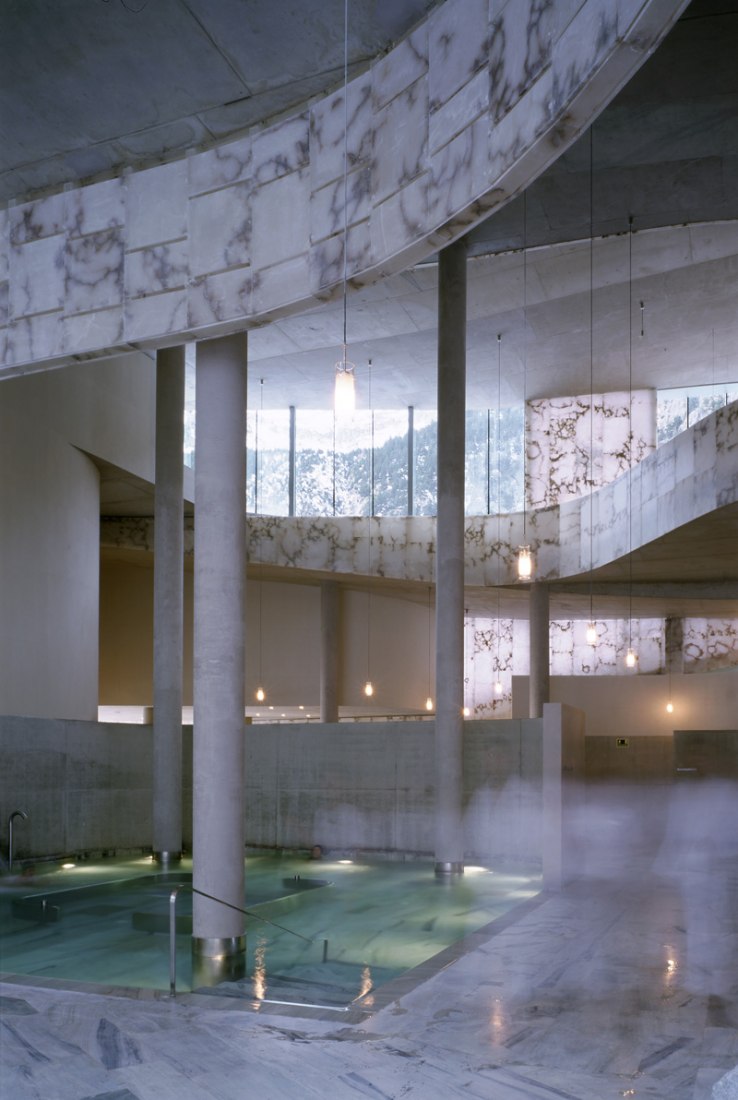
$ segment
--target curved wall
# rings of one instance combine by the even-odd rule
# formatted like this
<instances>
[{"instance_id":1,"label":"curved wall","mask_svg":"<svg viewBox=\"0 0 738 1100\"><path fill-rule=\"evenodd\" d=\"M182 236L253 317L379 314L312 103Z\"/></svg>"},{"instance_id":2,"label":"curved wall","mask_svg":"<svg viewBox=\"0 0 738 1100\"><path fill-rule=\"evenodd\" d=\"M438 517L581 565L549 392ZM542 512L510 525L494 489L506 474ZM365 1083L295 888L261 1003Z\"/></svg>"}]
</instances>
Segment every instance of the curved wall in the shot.
<instances>
[{"instance_id":1,"label":"curved wall","mask_svg":"<svg viewBox=\"0 0 738 1100\"><path fill-rule=\"evenodd\" d=\"M185 159L0 210L0 362L5 373L142 345L164 345L234 331L326 299L340 289L344 268L344 226L348 225L346 271L355 286L403 269L445 245L522 189L567 147L646 59L687 4L679 0L446 0L406 39L348 86L347 203L344 211L344 99L343 88L295 116Z\"/></svg>"}]
</instances>

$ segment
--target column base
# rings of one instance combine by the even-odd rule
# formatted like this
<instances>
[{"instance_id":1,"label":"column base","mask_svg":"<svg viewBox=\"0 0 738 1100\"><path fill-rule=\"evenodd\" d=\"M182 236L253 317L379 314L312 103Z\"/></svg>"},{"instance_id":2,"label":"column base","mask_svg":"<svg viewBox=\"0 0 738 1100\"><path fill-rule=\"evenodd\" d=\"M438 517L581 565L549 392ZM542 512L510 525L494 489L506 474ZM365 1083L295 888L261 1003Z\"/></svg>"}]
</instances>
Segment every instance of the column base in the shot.
<instances>
[{"instance_id":1,"label":"column base","mask_svg":"<svg viewBox=\"0 0 738 1100\"><path fill-rule=\"evenodd\" d=\"M231 937L193 937L191 942L192 958L192 983L193 989L204 986L211 987L226 981L237 981L246 976L246 935Z\"/></svg>"},{"instance_id":2,"label":"column base","mask_svg":"<svg viewBox=\"0 0 738 1100\"><path fill-rule=\"evenodd\" d=\"M436 877L446 877L456 875L463 875L464 871L464 866L463 862L436 862L434 868Z\"/></svg>"},{"instance_id":3,"label":"column base","mask_svg":"<svg viewBox=\"0 0 738 1100\"><path fill-rule=\"evenodd\" d=\"M182 859L182 851L165 851L155 851L151 854L154 862L160 865L165 869L171 866L179 864Z\"/></svg>"}]
</instances>

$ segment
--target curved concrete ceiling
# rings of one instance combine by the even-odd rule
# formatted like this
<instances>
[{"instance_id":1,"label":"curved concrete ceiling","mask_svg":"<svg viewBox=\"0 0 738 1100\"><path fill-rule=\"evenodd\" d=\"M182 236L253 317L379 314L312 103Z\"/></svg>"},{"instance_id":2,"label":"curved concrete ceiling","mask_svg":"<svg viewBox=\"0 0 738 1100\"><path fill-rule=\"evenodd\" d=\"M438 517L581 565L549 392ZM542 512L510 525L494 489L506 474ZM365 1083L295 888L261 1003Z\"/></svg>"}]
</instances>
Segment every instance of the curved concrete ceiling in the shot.
<instances>
[{"instance_id":1,"label":"curved concrete ceiling","mask_svg":"<svg viewBox=\"0 0 738 1100\"><path fill-rule=\"evenodd\" d=\"M8 0L0 6L0 201L119 170L125 166L140 166L205 146L290 109L338 84L344 76L344 0L155 0ZM349 0L349 61L352 74L403 36L440 0Z\"/></svg>"}]
</instances>

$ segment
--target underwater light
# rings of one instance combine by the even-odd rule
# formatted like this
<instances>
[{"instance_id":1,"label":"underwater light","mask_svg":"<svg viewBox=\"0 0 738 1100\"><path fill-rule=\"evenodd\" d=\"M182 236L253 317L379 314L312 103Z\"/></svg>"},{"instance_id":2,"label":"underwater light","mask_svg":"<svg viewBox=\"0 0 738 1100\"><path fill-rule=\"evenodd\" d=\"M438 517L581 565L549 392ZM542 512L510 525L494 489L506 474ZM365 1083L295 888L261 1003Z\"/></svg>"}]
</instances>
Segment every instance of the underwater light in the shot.
<instances>
[{"instance_id":1,"label":"underwater light","mask_svg":"<svg viewBox=\"0 0 738 1100\"><path fill-rule=\"evenodd\" d=\"M349 859L342 859L337 861L339 864L344 865L351 865L353 864L353 860Z\"/></svg>"},{"instance_id":2,"label":"underwater light","mask_svg":"<svg viewBox=\"0 0 738 1100\"><path fill-rule=\"evenodd\" d=\"M68 869L72 869L76 867L76 864L73 862L66 862L61 865L63 869L67 870Z\"/></svg>"}]
</instances>

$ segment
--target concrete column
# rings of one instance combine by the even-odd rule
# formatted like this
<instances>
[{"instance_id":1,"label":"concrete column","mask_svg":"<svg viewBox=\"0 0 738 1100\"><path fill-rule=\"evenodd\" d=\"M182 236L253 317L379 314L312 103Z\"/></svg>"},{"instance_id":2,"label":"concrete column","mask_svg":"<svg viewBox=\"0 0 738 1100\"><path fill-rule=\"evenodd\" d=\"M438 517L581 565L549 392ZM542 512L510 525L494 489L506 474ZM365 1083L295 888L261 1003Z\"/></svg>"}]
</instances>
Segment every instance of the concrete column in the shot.
<instances>
[{"instance_id":1,"label":"concrete column","mask_svg":"<svg viewBox=\"0 0 738 1100\"><path fill-rule=\"evenodd\" d=\"M152 846L155 858L165 866L182 855L182 729L183 603L183 456L185 367L183 346L156 351L156 420L155 475L153 703L154 707Z\"/></svg>"},{"instance_id":2,"label":"concrete column","mask_svg":"<svg viewBox=\"0 0 738 1100\"><path fill-rule=\"evenodd\" d=\"M339 606L340 594L336 582L323 582L321 586L321 653L320 676L320 722L333 723L338 721L339 714L338 703L339 663Z\"/></svg>"},{"instance_id":3,"label":"concrete column","mask_svg":"<svg viewBox=\"0 0 738 1100\"><path fill-rule=\"evenodd\" d=\"M435 764L436 797L435 816L435 868L437 875L463 872L463 725L464 617L464 526L466 321L466 242L461 240L440 252L439 267L438 333L436 592L436 697Z\"/></svg>"},{"instance_id":4,"label":"concrete column","mask_svg":"<svg viewBox=\"0 0 738 1100\"><path fill-rule=\"evenodd\" d=\"M549 591L547 583L535 582L530 585L529 596L530 657L529 696L529 717L540 719L543 715L543 704L549 702L550 688L549 635Z\"/></svg>"},{"instance_id":5,"label":"concrete column","mask_svg":"<svg viewBox=\"0 0 738 1100\"><path fill-rule=\"evenodd\" d=\"M194 581L193 887L219 901L193 894L193 972L200 985L243 975L245 965L244 916L230 906L244 907L244 744L246 529L245 520L246 467L247 342L245 333L199 342L197 352Z\"/></svg>"}]
</instances>

